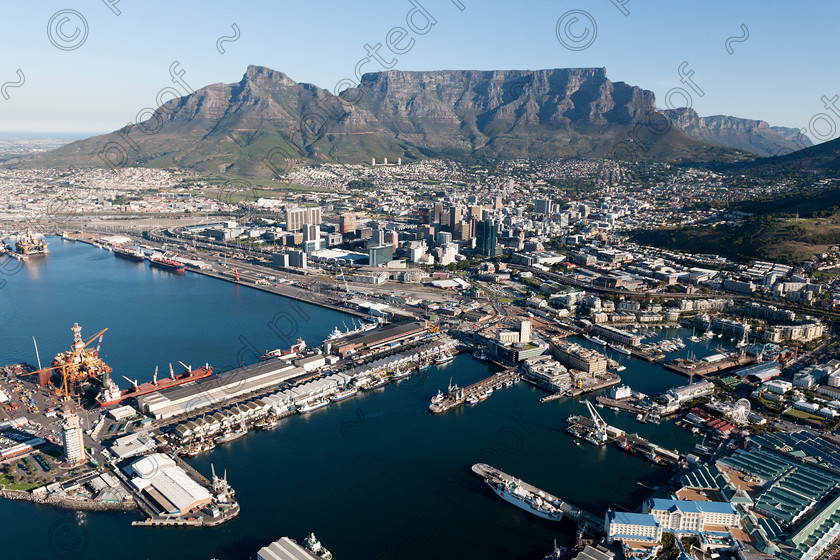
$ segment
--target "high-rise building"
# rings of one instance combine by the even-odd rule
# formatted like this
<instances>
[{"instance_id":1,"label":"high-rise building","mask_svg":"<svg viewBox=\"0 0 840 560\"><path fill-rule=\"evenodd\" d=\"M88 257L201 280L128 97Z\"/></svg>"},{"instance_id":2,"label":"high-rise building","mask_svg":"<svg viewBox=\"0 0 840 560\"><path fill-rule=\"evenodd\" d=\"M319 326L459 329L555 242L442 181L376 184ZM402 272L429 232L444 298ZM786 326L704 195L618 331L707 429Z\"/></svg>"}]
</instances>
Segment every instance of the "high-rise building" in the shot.
<instances>
[{"instance_id":1,"label":"high-rise building","mask_svg":"<svg viewBox=\"0 0 840 560\"><path fill-rule=\"evenodd\" d=\"M303 243L315 240L320 239L320 226L311 224L305 224L302 226L303 238Z\"/></svg>"},{"instance_id":2,"label":"high-rise building","mask_svg":"<svg viewBox=\"0 0 840 560\"><path fill-rule=\"evenodd\" d=\"M463 219L463 209L460 207L451 207L449 210L449 224L450 230L454 231L458 224L462 223Z\"/></svg>"},{"instance_id":3,"label":"high-rise building","mask_svg":"<svg viewBox=\"0 0 840 560\"><path fill-rule=\"evenodd\" d=\"M385 231L384 243L392 246L396 249L399 245L399 235L396 231L392 230Z\"/></svg>"},{"instance_id":4,"label":"high-rise building","mask_svg":"<svg viewBox=\"0 0 840 560\"><path fill-rule=\"evenodd\" d=\"M482 219L482 207L479 205L471 205L469 208L469 217L478 220Z\"/></svg>"},{"instance_id":5,"label":"high-rise building","mask_svg":"<svg viewBox=\"0 0 840 560\"><path fill-rule=\"evenodd\" d=\"M434 202L433 206L432 219L432 223L441 223L441 217L443 209L443 206L441 202Z\"/></svg>"},{"instance_id":6,"label":"high-rise building","mask_svg":"<svg viewBox=\"0 0 840 560\"><path fill-rule=\"evenodd\" d=\"M393 245L383 245L381 246L370 246L368 249L369 261L369 265L374 267L389 263L393 259Z\"/></svg>"},{"instance_id":7,"label":"high-rise building","mask_svg":"<svg viewBox=\"0 0 840 560\"><path fill-rule=\"evenodd\" d=\"M289 232L296 232L300 230L304 224L317 225L321 224L321 207L304 207L306 208L295 207L286 210L286 230Z\"/></svg>"},{"instance_id":8,"label":"high-rise building","mask_svg":"<svg viewBox=\"0 0 840 560\"><path fill-rule=\"evenodd\" d=\"M482 255L492 257L497 255L497 230L495 222L491 219L478 221L476 231L477 249Z\"/></svg>"},{"instance_id":9,"label":"high-rise building","mask_svg":"<svg viewBox=\"0 0 840 560\"><path fill-rule=\"evenodd\" d=\"M308 268L308 258L306 252L302 251L291 251L288 253L289 257L289 266L304 269Z\"/></svg>"},{"instance_id":10,"label":"high-rise building","mask_svg":"<svg viewBox=\"0 0 840 560\"><path fill-rule=\"evenodd\" d=\"M339 218L339 233L344 234L352 233L355 229L355 218L352 214L346 213L342 213Z\"/></svg>"},{"instance_id":11,"label":"high-rise building","mask_svg":"<svg viewBox=\"0 0 840 560\"><path fill-rule=\"evenodd\" d=\"M539 214L543 214L547 215L552 213L552 201L549 199L535 199L535 207L534 211Z\"/></svg>"},{"instance_id":12,"label":"high-rise building","mask_svg":"<svg viewBox=\"0 0 840 560\"><path fill-rule=\"evenodd\" d=\"M519 338L519 343L530 343L531 339L531 329L532 327L530 319L524 319L520 321Z\"/></svg>"},{"instance_id":13,"label":"high-rise building","mask_svg":"<svg viewBox=\"0 0 840 560\"><path fill-rule=\"evenodd\" d=\"M73 464L79 464L85 460L85 452L83 438L83 433L80 424L80 419L76 414L71 414L67 416L62 424L62 435L64 452L67 462Z\"/></svg>"}]
</instances>

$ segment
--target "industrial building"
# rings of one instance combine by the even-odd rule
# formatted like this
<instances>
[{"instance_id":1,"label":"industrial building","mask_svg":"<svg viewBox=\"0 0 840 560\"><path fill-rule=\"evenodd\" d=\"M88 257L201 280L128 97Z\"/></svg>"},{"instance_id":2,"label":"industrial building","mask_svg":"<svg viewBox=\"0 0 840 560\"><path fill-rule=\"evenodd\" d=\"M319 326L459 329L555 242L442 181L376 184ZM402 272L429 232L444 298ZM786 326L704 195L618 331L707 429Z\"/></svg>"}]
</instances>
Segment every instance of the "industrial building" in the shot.
<instances>
[{"instance_id":1,"label":"industrial building","mask_svg":"<svg viewBox=\"0 0 840 560\"><path fill-rule=\"evenodd\" d=\"M212 502L212 496L209 491L193 479L168 456L160 453L143 456L123 469L129 477L131 485L149 501L157 507L159 512L164 515L183 515L195 509L200 508Z\"/></svg>"},{"instance_id":2,"label":"industrial building","mask_svg":"<svg viewBox=\"0 0 840 560\"><path fill-rule=\"evenodd\" d=\"M277 358L245 366L196 381L187 385L166 389L137 398L137 405L141 412L158 419L165 419L182 414L194 412L209 406L222 404L227 400L265 389L297 378L306 374L304 367L296 367Z\"/></svg>"},{"instance_id":3,"label":"industrial building","mask_svg":"<svg viewBox=\"0 0 840 560\"><path fill-rule=\"evenodd\" d=\"M351 336L331 342L329 351L342 357L354 354L364 354L383 349L390 346L394 346L420 340L428 334L428 328L424 322L408 322L396 324Z\"/></svg>"}]
</instances>

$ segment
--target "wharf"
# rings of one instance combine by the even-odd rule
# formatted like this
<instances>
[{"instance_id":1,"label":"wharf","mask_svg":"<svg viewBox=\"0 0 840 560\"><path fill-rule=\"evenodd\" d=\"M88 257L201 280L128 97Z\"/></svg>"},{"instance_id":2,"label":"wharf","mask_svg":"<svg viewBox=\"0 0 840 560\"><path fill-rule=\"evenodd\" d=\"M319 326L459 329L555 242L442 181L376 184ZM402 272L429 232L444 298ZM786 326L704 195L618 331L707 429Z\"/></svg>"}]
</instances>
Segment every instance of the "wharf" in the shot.
<instances>
[{"instance_id":1,"label":"wharf","mask_svg":"<svg viewBox=\"0 0 840 560\"><path fill-rule=\"evenodd\" d=\"M440 414L464 403L472 396L477 396L489 390L495 390L503 387L508 384L518 382L520 377L515 368L509 368L490 377L489 377L467 387L446 395L443 401L438 403L432 403L429 407L429 411L433 414Z\"/></svg>"},{"instance_id":2,"label":"wharf","mask_svg":"<svg viewBox=\"0 0 840 560\"><path fill-rule=\"evenodd\" d=\"M661 465L679 465L684 458L678 451L666 449L635 434L629 434L620 429L607 425L607 441L615 443L622 450L629 453L641 453L646 459ZM595 432L595 427L593 420L586 416L573 416L566 419L569 424L586 432Z\"/></svg>"},{"instance_id":3,"label":"wharf","mask_svg":"<svg viewBox=\"0 0 840 560\"><path fill-rule=\"evenodd\" d=\"M703 362L693 364L693 368L682 366L674 362L663 364L664 369L689 377L699 377L701 378L730 369L747 365L754 362L755 358L744 354L734 357L730 357L713 362L701 363Z\"/></svg>"},{"instance_id":4,"label":"wharf","mask_svg":"<svg viewBox=\"0 0 840 560\"><path fill-rule=\"evenodd\" d=\"M476 463L471 468L472 472L488 484L500 483L506 486L513 483L530 493L538 495L545 501L562 511L564 518L583 526L589 531L604 533L604 519L580 508L530 484L483 463Z\"/></svg>"},{"instance_id":5,"label":"wharf","mask_svg":"<svg viewBox=\"0 0 840 560\"><path fill-rule=\"evenodd\" d=\"M583 380L580 387L572 387L569 394L573 397L577 397L583 394L604 389L617 384L621 383L621 379L619 375L611 372L606 372L597 377Z\"/></svg>"},{"instance_id":6,"label":"wharf","mask_svg":"<svg viewBox=\"0 0 840 560\"><path fill-rule=\"evenodd\" d=\"M647 410L633 403L626 399L621 400L617 400L601 395L596 398L596 402L603 405L608 408L616 409L622 411L635 414L643 414L647 413Z\"/></svg>"},{"instance_id":7,"label":"wharf","mask_svg":"<svg viewBox=\"0 0 840 560\"><path fill-rule=\"evenodd\" d=\"M664 360L666 356L661 353L656 353L648 351L636 347L627 347L630 352L632 356L649 362L656 362Z\"/></svg>"}]
</instances>

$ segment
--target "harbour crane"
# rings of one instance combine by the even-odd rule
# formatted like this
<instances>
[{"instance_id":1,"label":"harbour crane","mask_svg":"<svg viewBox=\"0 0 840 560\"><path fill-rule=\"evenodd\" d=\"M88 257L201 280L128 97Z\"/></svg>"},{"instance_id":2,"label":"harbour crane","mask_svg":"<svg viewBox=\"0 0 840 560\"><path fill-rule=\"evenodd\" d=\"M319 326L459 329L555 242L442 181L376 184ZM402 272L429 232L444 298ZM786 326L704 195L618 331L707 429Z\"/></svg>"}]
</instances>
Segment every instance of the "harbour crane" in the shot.
<instances>
[{"instance_id":1,"label":"harbour crane","mask_svg":"<svg viewBox=\"0 0 840 560\"><path fill-rule=\"evenodd\" d=\"M597 433L597 438L601 441L606 442L608 438L607 433L608 424L603 419L588 399L585 402L595 426L595 429Z\"/></svg>"}]
</instances>

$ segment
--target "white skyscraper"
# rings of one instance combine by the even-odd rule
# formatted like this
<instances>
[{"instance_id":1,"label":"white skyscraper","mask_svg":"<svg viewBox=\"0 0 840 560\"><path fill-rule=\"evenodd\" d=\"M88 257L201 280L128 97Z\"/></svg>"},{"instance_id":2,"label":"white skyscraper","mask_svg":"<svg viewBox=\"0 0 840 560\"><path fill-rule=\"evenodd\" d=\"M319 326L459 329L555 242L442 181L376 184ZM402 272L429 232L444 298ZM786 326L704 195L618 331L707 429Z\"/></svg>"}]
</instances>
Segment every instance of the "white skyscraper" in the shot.
<instances>
[{"instance_id":1,"label":"white skyscraper","mask_svg":"<svg viewBox=\"0 0 840 560\"><path fill-rule=\"evenodd\" d=\"M80 424L79 417L73 414L67 416L62 424L62 432L64 452L67 462L73 464L82 463L85 459L85 453L83 439L83 433Z\"/></svg>"}]
</instances>

